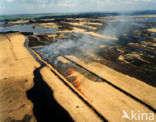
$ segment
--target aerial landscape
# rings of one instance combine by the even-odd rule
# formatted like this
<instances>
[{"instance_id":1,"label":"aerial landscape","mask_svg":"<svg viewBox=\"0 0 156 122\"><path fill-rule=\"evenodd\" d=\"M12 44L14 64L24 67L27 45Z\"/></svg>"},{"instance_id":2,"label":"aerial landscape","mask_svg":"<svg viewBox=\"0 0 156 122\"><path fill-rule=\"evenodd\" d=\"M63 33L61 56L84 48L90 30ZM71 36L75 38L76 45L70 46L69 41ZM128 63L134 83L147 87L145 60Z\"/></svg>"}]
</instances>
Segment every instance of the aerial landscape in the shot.
<instances>
[{"instance_id":1,"label":"aerial landscape","mask_svg":"<svg viewBox=\"0 0 156 122\"><path fill-rule=\"evenodd\" d=\"M80 122L104 122L102 121L119 122L140 121L144 122L149 121L156 121L156 10L144 10L117 12L115 10L110 12L100 11L96 12L88 11L72 12L74 11L64 12L47 12L29 13L25 14L19 13L12 14L4 10L8 14L0 13L0 19L0 122L42 122L65 121L69 122L73 121ZM8 0L8 4L15 4L16 0Z\"/></svg>"}]
</instances>

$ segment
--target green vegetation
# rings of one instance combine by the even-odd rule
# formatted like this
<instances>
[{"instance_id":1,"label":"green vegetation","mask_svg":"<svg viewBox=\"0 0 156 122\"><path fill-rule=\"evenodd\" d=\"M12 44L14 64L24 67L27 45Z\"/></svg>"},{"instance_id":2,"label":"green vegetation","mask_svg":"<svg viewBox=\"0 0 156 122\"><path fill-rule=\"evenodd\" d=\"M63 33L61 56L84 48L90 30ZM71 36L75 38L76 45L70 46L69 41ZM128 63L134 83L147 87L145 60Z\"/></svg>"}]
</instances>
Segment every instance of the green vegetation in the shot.
<instances>
[{"instance_id":1,"label":"green vegetation","mask_svg":"<svg viewBox=\"0 0 156 122\"><path fill-rule=\"evenodd\" d=\"M8 15L0 16L0 21L9 20L13 20L24 19L22 20L27 19L35 19L43 17L57 16L70 15L74 15L70 13L66 14L64 13L60 14L56 13L57 14L37 14L23 15Z\"/></svg>"}]
</instances>

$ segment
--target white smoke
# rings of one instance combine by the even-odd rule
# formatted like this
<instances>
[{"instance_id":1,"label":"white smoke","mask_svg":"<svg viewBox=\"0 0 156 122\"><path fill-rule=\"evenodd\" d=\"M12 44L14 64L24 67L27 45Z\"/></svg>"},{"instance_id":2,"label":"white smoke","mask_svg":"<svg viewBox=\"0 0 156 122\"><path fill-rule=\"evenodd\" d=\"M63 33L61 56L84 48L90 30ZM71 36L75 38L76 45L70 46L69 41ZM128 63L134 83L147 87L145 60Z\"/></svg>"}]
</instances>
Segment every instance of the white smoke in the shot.
<instances>
[{"instance_id":1,"label":"white smoke","mask_svg":"<svg viewBox=\"0 0 156 122\"><path fill-rule=\"evenodd\" d=\"M101 50L100 45L104 44L105 45L113 44L120 40L116 40L118 41L103 39L97 38L93 36L85 34L82 34L84 35L80 38L76 40L67 39L65 40L59 40L56 42L37 50L38 53L46 60L52 61L52 60L56 59L57 56L74 55L80 58L83 58L84 55L89 57L93 56L95 59L96 54ZM124 16L117 16L119 17L114 17L114 22L109 22L109 20L106 24L108 25L99 33L106 35L119 38L125 34L126 34L133 28L131 27L135 26L139 24L132 18ZM54 63L55 65L59 62L55 61Z\"/></svg>"}]
</instances>

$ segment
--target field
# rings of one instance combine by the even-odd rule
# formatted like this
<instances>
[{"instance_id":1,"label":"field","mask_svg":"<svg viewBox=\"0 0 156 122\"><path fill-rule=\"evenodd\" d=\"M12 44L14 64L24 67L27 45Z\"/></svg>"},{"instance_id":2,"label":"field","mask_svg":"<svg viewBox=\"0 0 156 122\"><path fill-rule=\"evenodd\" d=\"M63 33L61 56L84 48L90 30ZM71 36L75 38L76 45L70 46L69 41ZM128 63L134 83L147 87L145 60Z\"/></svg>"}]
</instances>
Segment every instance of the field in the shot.
<instances>
[{"instance_id":1,"label":"field","mask_svg":"<svg viewBox=\"0 0 156 122\"><path fill-rule=\"evenodd\" d=\"M67 121L83 121L87 122L94 121L98 122L103 121L109 121L113 122L120 121L131 121L126 119L122 119L123 111L129 113L133 111L137 113L148 113L146 119L151 112L155 117L156 107L156 36L156 14L126 15L120 15L112 14L103 16L101 13L96 15L90 13L85 16L85 14L81 15L78 14L65 16L56 15L55 17L38 15L33 17L13 19L3 18L2 24L0 26L0 66L2 67L0 70L0 94L1 98L0 107L5 106L3 109L0 109L0 121L9 121L24 120L33 122L36 121L43 121L56 119L61 121L61 117ZM18 101L19 104L15 105ZM143 116L141 119L144 120Z\"/></svg>"}]
</instances>

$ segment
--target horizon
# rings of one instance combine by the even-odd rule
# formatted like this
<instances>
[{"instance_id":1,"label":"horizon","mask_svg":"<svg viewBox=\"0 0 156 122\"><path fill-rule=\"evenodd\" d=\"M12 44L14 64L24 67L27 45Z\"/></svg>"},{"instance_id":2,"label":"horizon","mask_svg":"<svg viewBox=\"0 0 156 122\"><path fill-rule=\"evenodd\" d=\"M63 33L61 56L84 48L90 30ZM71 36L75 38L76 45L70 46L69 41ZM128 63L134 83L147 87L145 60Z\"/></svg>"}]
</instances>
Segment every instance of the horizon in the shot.
<instances>
[{"instance_id":1,"label":"horizon","mask_svg":"<svg viewBox=\"0 0 156 122\"><path fill-rule=\"evenodd\" d=\"M2 2L0 2L0 15L10 15L29 14L41 14L45 13L52 14L59 13L57 14L66 13L82 13L101 12L107 13L110 12L123 12L136 11L155 10L156 2L155 0L130 0L132 1L126 0L125 1L119 0L91 0L86 2L83 0L60 0L5 0Z\"/></svg>"},{"instance_id":2,"label":"horizon","mask_svg":"<svg viewBox=\"0 0 156 122\"><path fill-rule=\"evenodd\" d=\"M105 14L103 13L109 14L110 12L110 14L114 13L121 14L131 14L139 12L152 12L152 11L156 12L156 9L152 9L154 10L138 10L124 11L95 11L81 12L54 12L56 13L51 12L47 13L49 12L45 13L46 12L41 13L43 12L39 13L19 13L15 14L17 13L13 14L0 14L0 16L24 16L22 15L26 16L29 15L27 16L32 15L40 15L45 14L46 15L50 15L54 14L55 17L55 13L57 16L57 14L64 15L72 14L70 15L74 14L72 15L77 14L92 14L97 13L101 13Z\"/></svg>"}]
</instances>

